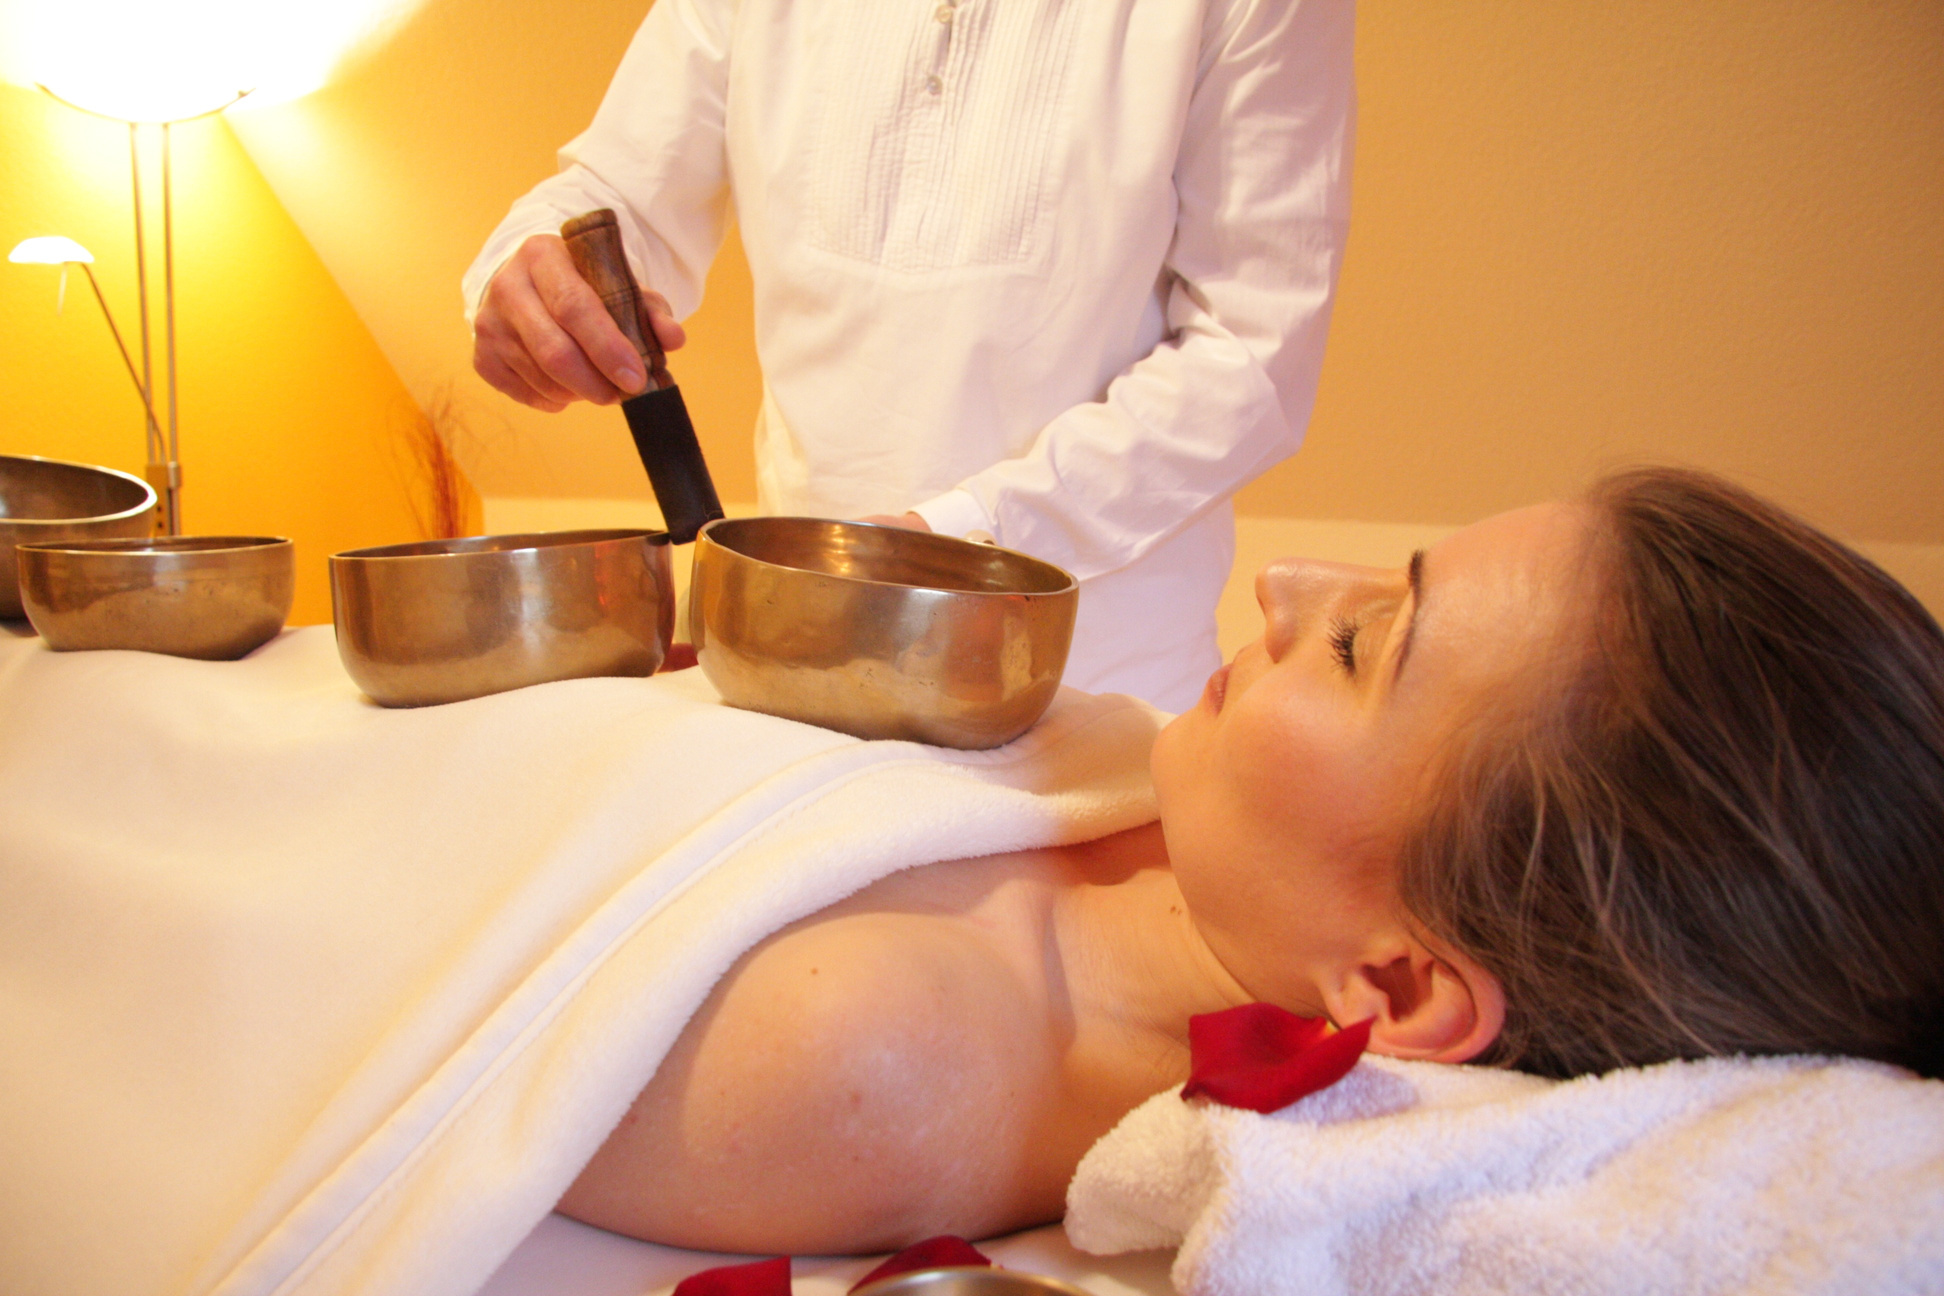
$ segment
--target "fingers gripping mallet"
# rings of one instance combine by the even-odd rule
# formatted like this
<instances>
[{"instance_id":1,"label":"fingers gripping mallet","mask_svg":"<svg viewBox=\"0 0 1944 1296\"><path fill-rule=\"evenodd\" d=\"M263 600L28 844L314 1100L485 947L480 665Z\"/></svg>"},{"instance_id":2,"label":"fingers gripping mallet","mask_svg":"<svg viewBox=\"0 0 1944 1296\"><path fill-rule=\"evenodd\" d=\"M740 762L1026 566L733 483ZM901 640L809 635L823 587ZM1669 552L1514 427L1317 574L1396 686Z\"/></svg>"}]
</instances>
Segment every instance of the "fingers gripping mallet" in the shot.
<instances>
[{"instance_id":1,"label":"fingers gripping mallet","mask_svg":"<svg viewBox=\"0 0 1944 1296\"><path fill-rule=\"evenodd\" d=\"M623 401L622 408L673 543L689 543L706 522L724 516L684 402L667 365L625 257L616 216L611 209L600 209L571 219L561 226L561 235L578 272L596 291L611 317L642 358L649 378L646 392Z\"/></svg>"}]
</instances>

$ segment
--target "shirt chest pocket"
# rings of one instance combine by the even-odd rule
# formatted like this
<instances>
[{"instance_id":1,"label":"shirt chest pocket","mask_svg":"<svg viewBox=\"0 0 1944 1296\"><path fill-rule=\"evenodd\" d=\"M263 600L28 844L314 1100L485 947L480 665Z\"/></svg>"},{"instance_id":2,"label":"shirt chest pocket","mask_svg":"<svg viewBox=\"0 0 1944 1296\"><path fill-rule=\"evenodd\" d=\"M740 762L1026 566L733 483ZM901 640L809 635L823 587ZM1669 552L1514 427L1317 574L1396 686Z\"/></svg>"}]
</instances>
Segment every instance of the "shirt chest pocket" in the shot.
<instances>
[{"instance_id":1,"label":"shirt chest pocket","mask_svg":"<svg viewBox=\"0 0 1944 1296\"><path fill-rule=\"evenodd\" d=\"M838 0L825 4L807 48L814 80L806 233L815 245L828 252L898 272L915 273L965 266L1018 264L1041 252L1054 207L1052 175L1059 141L1072 132L1067 91L1082 0Z\"/></svg>"}]
</instances>

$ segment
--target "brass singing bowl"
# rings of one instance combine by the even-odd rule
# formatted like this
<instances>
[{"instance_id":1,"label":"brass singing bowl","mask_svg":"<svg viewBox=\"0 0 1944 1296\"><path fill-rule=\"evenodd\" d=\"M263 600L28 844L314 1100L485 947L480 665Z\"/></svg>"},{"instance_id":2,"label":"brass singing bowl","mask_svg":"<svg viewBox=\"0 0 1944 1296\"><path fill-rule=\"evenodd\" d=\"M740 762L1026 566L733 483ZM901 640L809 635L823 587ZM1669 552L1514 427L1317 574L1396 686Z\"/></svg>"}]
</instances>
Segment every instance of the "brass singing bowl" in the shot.
<instances>
[{"instance_id":1,"label":"brass singing bowl","mask_svg":"<svg viewBox=\"0 0 1944 1296\"><path fill-rule=\"evenodd\" d=\"M245 655L278 634L288 617L294 594L293 542L283 537L226 536L164 537L27 544L17 546L19 590L28 618L48 646L57 650L129 649L206 660L231 660Z\"/></svg>"},{"instance_id":2,"label":"brass singing bowl","mask_svg":"<svg viewBox=\"0 0 1944 1296\"><path fill-rule=\"evenodd\" d=\"M898 1274L858 1289L853 1296L1088 1296L1079 1288L1049 1277L1016 1272L995 1267L941 1267Z\"/></svg>"},{"instance_id":3,"label":"brass singing bowl","mask_svg":"<svg viewBox=\"0 0 1944 1296\"><path fill-rule=\"evenodd\" d=\"M110 469L31 456L0 455L0 619L17 619L23 615L14 550L18 544L59 542L147 536L153 528L152 516L158 496L141 478Z\"/></svg>"},{"instance_id":4,"label":"brass singing bowl","mask_svg":"<svg viewBox=\"0 0 1944 1296\"><path fill-rule=\"evenodd\" d=\"M1058 567L1009 550L901 528L809 518L763 517L711 521L695 542L689 626L702 670L728 703L869 738L906 739L967 750L994 747L1019 736L1039 718L1056 694L1071 640L1079 590L1073 577Z\"/></svg>"},{"instance_id":5,"label":"brass singing bowl","mask_svg":"<svg viewBox=\"0 0 1944 1296\"><path fill-rule=\"evenodd\" d=\"M635 530L582 530L440 540L346 551L330 557L334 621L340 657L355 683L382 706L408 707L454 702L555 680L601 676L646 676L660 668L673 633L674 597L666 532Z\"/></svg>"}]
</instances>

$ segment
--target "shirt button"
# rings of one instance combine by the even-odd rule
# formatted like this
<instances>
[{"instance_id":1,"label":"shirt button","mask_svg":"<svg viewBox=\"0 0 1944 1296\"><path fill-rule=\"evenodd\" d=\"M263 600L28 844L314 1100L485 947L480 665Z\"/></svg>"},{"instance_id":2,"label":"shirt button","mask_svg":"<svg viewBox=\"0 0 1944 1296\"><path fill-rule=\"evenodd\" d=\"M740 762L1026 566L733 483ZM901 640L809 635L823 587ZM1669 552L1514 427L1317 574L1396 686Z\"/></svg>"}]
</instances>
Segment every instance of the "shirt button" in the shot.
<instances>
[{"instance_id":1,"label":"shirt button","mask_svg":"<svg viewBox=\"0 0 1944 1296\"><path fill-rule=\"evenodd\" d=\"M937 74L927 76L925 84L927 89L933 96L941 93L943 84L942 80Z\"/></svg>"},{"instance_id":2,"label":"shirt button","mask_svg":"<svg viewBox=\"0 0 1944 1296\"><path fill-rule=\"evenodd\" d=\"M954 10L952 4L940 4L935 11L935 17L938 23L949 25L954 19Z\"/></svg>"}]
</instances>

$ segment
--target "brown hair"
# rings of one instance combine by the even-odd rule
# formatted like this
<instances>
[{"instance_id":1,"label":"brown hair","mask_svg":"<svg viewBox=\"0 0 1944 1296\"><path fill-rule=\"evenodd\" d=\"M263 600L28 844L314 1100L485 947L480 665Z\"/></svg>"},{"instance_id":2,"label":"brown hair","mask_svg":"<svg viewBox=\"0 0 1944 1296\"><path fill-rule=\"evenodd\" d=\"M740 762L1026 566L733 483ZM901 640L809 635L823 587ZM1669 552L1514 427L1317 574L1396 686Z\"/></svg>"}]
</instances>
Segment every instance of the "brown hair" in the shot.
<instances>
[{"instance_id":1,"label":"brown hair","mask_svg":"<svg viewBox=\"0 0 1944 1296\"><path fill-rule=\"evenodd\" d=\"M1450 749L1434 783L1433 810L1405 852L1400 881L1404 906L1434 934L1463 950L1502 980L1508 1005L1506 1027L1485 1060L1559 1077L1688 1056L1806 1052L1860 1055L1944 1075L1944 635L1918 602L1873 564L1772 505L1705 473L1650 468L1606 478L1586 496L1595 514L1596 631L1571 684L1539 707L1510 712L1503 698Z\"/></svg>"}]
</instances>

